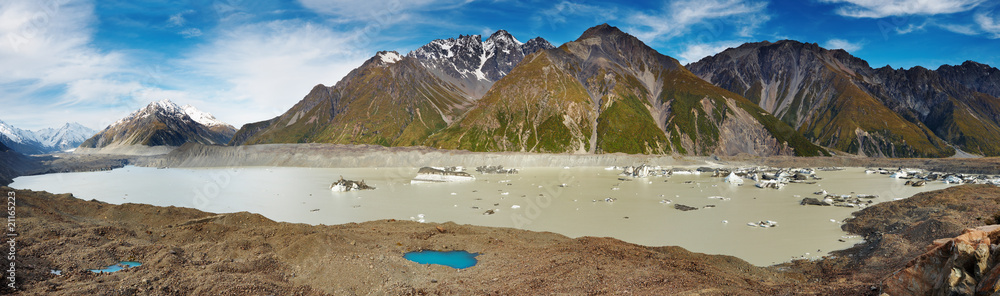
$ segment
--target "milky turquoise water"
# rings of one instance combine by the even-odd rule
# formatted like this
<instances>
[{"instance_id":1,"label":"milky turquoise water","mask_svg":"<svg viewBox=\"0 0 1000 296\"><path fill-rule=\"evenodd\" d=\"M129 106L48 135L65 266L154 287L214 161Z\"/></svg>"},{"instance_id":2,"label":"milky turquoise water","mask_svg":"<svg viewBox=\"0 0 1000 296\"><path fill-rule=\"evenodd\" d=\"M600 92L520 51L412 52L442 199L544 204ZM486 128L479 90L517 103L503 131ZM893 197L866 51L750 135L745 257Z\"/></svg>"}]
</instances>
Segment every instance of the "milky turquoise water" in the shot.
<instances>
[{"instance_id":1,"label":"milky turquoise water","mask_svg":"<svg viewBox=\"0 0 1000 296\"><path fill-rule=\"evenodd\" d=\"M464 269L476 265L477 261L475 258L478 254L465 251L442 251L424 250L405 253L403 258L422 264L434 264L443 265L459 269Z\"/></svg>"},{"instance_id":2,"label":"milky turquoise water","mask_svg":"<svg viewBox=\"0 0 1000 296\"><path fill-rule=\"evenodd\" d=\"M90 269L89 271L96 273L107 273L119 271L124 269L136 267L141 266L141 262L129 261L122 261L117 264L106 267L102 269Z\"/></svg>"},{"instance_id":3,"label":"milky turquoise water","mask_svg":"<svg viewBox=\"0 0 1000 296\"><path fill-rule=\"evenodd\" d=\"M18 177L11 187L72 194L81 199L95 199L115 204L128 203L189 207L219 213L246 211L260 214L277 221L329 225L385 219L417 220L504 227L553 232L572 237L590 236L611 237L648 246L680 246L695 252L736 256L757 265L768 265L796 258L816 258L834 250L848 248L861 239L841 231L841 222L858 209L837 207L801 206L799 200L823 189L835 194L877 194L877 203L950 186L939 182L930 182L924 187L903 186L904 180L891 179L884 175L867 175L860 168L816 173L824 179L814 184L790 184L781 190L756 188L749 179L744 186L733 186L709 175L679 175L619 181L618 172L594 167L564 168L521 168L518 175L483 175L471 172L477 179L473 182L440 184L408 184L419 168L304 168L250 167L190 169L166 169L127 167L105 172L68 173ZM351 180L364 180L377 190L340 193L330 191L329 186L341 176ZM746 226L764 220L778 221L778 227L764 228ZM700 209L686 212L673 209L678 203ZM661 203L666 198L673 203Z\"/></svg>"}]
</instances>

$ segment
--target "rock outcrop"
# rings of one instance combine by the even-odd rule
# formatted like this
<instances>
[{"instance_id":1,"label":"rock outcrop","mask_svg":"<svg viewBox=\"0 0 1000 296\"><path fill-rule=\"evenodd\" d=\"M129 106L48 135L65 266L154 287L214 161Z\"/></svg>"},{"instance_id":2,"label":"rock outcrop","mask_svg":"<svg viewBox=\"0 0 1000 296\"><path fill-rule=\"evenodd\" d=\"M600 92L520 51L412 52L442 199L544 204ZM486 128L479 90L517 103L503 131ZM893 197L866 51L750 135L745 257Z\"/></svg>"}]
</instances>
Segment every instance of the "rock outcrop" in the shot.
<instances>
[{"instance_id":1,"label":"rock outcrop","mask_svg":"<svg viewBox=\"0 0 1000 296\"><path fill-rule=\"evenodd\" d=\"M906 268L893 273L884 283L883 291L889 295L1000 295L1000 287L998 283L1000 277L1000 246L1000 225L990 225L965 230L962 235L954 238L937 240L928 246L929 250L909 263Z\"/></svg>"}]
</instances>

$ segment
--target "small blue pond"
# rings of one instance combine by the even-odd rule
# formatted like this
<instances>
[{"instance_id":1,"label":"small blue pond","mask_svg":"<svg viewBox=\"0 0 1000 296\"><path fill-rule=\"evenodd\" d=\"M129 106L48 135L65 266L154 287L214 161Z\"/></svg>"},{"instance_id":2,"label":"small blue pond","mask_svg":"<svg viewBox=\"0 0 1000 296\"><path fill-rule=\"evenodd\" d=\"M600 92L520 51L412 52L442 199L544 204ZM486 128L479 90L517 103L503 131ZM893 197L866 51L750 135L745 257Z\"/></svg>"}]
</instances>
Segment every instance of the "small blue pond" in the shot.
<instances>
[{"instance_id":1,"label":"small blue pond","mask_svg":"<svg viewBox=\"0 0 1000 296\"><path fill-rule=\"evenodd\" d=\"M421 264L438 264L460 269L471 267L477 264L475 257L479 255L478 253L470 253L466 251L440 251L424 250L422 251L409 252L404 254L404 258Z\"/></svg>"},{"instance_id":2,"label":"small blue pond","mask_svg":"<svg viewBox=\"0 0 1000 296\"><path fill-rule=\"evenodd\" d=\"M108 273L117 271L129 268L140 266L141 264L140 262L130 261L122 261L117 264L109 266L103 269L90 269L91 272L98 273Z\"/></svg>"}]
</instances>

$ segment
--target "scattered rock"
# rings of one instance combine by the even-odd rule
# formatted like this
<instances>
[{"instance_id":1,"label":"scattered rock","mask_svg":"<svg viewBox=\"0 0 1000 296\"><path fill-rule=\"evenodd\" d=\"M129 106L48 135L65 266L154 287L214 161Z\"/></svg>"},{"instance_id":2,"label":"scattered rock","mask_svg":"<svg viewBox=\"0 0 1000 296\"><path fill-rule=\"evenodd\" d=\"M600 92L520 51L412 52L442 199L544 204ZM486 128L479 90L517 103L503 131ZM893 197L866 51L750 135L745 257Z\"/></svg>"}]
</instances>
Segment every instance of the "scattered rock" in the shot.
<instances>
[{"instance_id":1,"label":"scattered rock","mask_svg":"<svg viewBox=\"0 0 1000 296\"><path fill-rule=\"evenodd\" d=\"M697 210L700 208L685 205L681 204L675 204L674 207L675 209L683 211L688 211Z\"/></svg>"}]
</instances>

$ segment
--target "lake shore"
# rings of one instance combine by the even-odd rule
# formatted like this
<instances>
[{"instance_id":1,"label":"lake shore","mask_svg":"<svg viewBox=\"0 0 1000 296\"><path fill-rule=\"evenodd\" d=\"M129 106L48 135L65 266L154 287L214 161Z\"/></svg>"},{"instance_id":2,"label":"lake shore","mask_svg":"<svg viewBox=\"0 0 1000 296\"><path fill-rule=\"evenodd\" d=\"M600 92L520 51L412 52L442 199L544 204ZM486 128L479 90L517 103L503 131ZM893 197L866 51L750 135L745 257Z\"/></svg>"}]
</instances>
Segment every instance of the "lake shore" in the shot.
<instances>
[{"instance_id":1,"label":"lake shore","mask_svg":"<svg viewBox=\"0 0 1000 296\"><path fill-rule=\"evenodd\" d=\"M820 260L802 260L770 267L756 267L736 257L693 253L678 247L646 247L608 238L585 237L573 239L553 233L478 226L386 220L325 226L273 222L259 215L246 212L220 215L184 208L130 204L116 205L77 199L71 195L0 188L2 192L14 191L18 199L18 282L20 295L120 294L124 295L229 294L330 295L359 294L417 295L422 294L568 294L718 295L878 295L885 276L912 260L933 239L958 235L964 228L985 225L983 217L998 210L1000 187L984 185L967 185L921 194L909 199L880 204L859 212L856 219L848 220L845 229L870 238L865 243ZM478 265L463 271L436 265L421 265L401 258L404 251L421 250L464 250L480 253ZM127 260L142 262L142 266L107 274L96 274L86 270Z\"/></svg>"},{"instance_id":2,"label":"lake shore","mask_svg":"<svg viewBox=\"0 0 1000 296\"><path fill-rule=\"evenodd\" d=\"M167 154L151 156L107 154L89 152L85 154L64 153L38 158L46 168L29 170L21 175L73 171L90 171L121 167L125 164L150 167L210 167L255 166L320 167L326 168L456 166L502 165L508 167L620 166L642 164L685 167L711 166L834 167L876 167L893 168L902 167L967 174L1000 174L1000 158L876 158L847 155L826 157L754 156L747 155L725 156L639 155L617 153L611 154L549 154L510 152L472 152L461 150L443 150L425 147L387 147L371 145L309 144L271 144L236 146L205 145L190 143L172 150Z\"/></svg>"}]
</instances>

